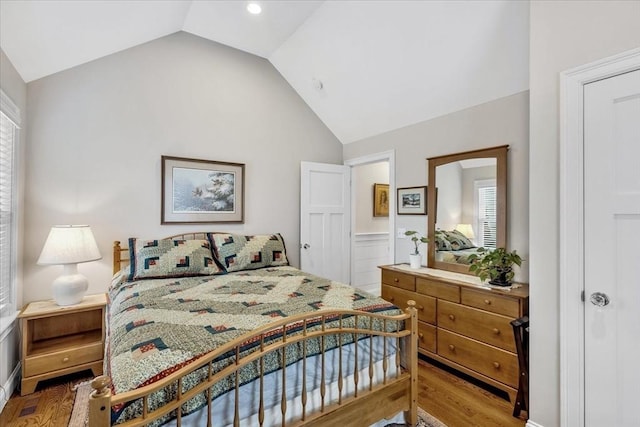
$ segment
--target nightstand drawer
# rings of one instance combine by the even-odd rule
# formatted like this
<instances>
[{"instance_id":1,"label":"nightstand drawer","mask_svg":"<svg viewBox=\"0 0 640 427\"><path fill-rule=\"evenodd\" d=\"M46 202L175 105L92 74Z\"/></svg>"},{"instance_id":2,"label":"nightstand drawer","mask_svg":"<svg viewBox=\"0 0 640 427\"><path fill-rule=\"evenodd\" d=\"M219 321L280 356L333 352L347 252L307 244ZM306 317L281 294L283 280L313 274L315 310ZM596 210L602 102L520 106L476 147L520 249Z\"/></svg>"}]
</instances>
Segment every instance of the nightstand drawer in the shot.
<instances>
[{"instance_id":1,"label":"nightstand drawer","mask_svg":"<svg viewBox=\"0 0 640 427\"><path fill-rule=\"evenodd\" d=\"M512 318L488 312L474 308L452 303L438 299L437 308L438 316L438 326L457 333L492 345L514 353L516 353L513 329L510 323Z\"/></svg>"},{"instance_id":2,"label":"nightstand drawer","mask_svg":"<svg viewBox=\"0 0 640 427\"><path fill-rule=\"evenodd\" d=\"M25 358L23 376L29 377L71 367L82 364L95 361L102 360L103 356L103 346L101 342L96 343L64 351L62 351Z\"/></svg>"},{"instance_id":3,"label":"nightstand drawer","mask_svg":"<svg viewBox=\"0 0 640 427\"><path fill-rule=\"evenodd\" d=\"M418 320L425 322L435 324L436 318L436 300L435 298L411 292L391 286L382 284L382 298L392 303L403 310L407 307L407 302L413 299L416 303L416 308L418 312Z\"/></svg>"},{"instance_id":4,"label":"nightstand drawer","mask_svg":"<svg viewBox=\"0 0 640 427\"><path fill-rule=\"evenodd\" d=\"M439 355L491 378L513 387L518 387L518 361L516 355L508 352L439 328L437 335L437 347Z\"/></svg>"},{"instance_id":5,"label":"nightstand drawer","mask_svg":"<svg viewBox=\"0 0 640 427\"><path fill-rule=\"evenodd\" d=\"M382 272L382 283L392 286L404 289L410 291L415 291L415 276L409 274L383 269Z\"/></svg>"},{"instance_id":6,"label":"nightstand drawer","mask_svg":"<svg viewBox=\"0 0 640 427\"><path fill-rule=\"evenodd\" d=\"M503 296L484 291L480 291L463 288L461 294L461 300L463 304L511 317L516 318L520 316L520 307L518 299Z\"/></svg>"}]
</instances>

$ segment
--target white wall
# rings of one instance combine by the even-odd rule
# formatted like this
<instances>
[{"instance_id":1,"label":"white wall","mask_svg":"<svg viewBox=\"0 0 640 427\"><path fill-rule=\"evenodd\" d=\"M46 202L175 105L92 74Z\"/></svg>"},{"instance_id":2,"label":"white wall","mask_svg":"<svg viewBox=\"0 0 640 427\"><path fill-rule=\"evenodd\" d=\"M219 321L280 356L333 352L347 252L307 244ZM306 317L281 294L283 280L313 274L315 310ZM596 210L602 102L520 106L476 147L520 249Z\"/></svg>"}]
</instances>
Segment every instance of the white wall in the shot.
<instances>
[{"instance_id":1,"label":"white wall","mask_svg":"<svg viewBox=\"0 0 640 427\"><path fill-rule=\"evenodd\" d=\"M24 128L27 123L27 113L26 109L27 91L26 85L2 50L0 50L0 86L5 93L16 105L20 110L21 125L23 129L19 132L19 137L14 154L17 162L17 209L19 213L24 212L24 173L26 132ZM0 385L4 389L4 394L0 392L0 411L8 399L17 383L19 374L18 370L19 356L19 341L20 337L18 321L13 321L3 331L0 327ZM22 215L16 218L17 224L17 254L16 277L16 307L18 311L22 306L22 290L23 276L22 272L24 237L24 223ZM0 323L4 326L4 321Z\"/></svg>"},{"instance_id":2,"label":"white wall","mask_svg":"<svg viewBox=\"0 0 640 427\"><path fill-rule=\"evenodd\" d=\"M531 130L530 163L530 314L532 319L530 357L530 396L531 406L530 419L538 424L551 427L560 425L559 318L559 267L558 262L559 250L559 121L558 117L559 93L559 72L640 46L640 2L634 1L531 1L530 86L530 126Z\"/></svg>"},{"instance_id":3,"label":"white wall","mask_svg":"<svg viewBox=\"0 0 640 427\"><path fill-rule=\"evenodd\" d=\"M51 297L50 283L62 271L60 266L37 266L36 262L50 227L55 224L84 223L91 225L103 257L101 261L79 265L79 270L90 279L89 293L105 291L111 276L111 246L114 239L124 240L130 236L161 237L186 231L221 230L250 233L282 232L292 265L299 265L299 181L301 160L342 164L342 146L267 60L185 33L171 35L44 78L28 84L29 137L27 151L27 190L25 204L26 237L24 302ZM160 177L161 155L245 163L245 224L160 225Z\"/></svg>"},{"instance_id":4,"label":"white wall","mask_svg":"<svg viewBox=\"0 0 640 427\"><path fill-rule=\"evenodd\" d=\"M352 184L355 188L356 197L355 206L355 233L365 233L388 232L389 224L388 217L373 217L373 185L376 183L385 184L389 184L389 165L387 161L355 166L353 175L354 179Z\"/></svg>"},{"instance_id":5,"label":"white wall","mask_svg":"<svg viewBox=\"0 0 640 427\"><path fill-rule=\"evenodd\" d=\"M508 246L522 254L524 259L528 261L529 198L528 173L529 135L529 92L522 92L517 94L399 129L360 141L345 145L343 151L345 160L388 150L395 149L396 161L396 187L406 187L427 185L427 163L426 158L430 157L506 144L510 145L508 159ZM427 216L400 215L396 217L396 227L426 233ZM411 241L405 238L397 240L395 258L397 262L408 262ZM528 262L525 262L516 279L528 282Z\"/></svg>"}]
</instances>

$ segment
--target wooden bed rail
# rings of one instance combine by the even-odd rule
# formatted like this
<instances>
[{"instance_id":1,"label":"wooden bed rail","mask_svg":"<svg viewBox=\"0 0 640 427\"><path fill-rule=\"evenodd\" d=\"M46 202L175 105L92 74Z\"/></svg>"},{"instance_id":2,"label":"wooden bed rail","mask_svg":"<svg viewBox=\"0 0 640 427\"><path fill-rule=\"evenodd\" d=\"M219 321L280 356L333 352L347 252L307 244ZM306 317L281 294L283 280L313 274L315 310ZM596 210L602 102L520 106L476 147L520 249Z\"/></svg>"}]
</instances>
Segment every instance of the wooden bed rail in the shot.
<instances>
[{"instance_id":1,"label":"wooden bed rail","mask_svg":"<svg viewBox=\"0 0 640 427\"><path fill-rule=\"evenodd\" d=\"M416 303L410 300L404 314L389 316L352 310L329 310L293 316L266 325L235 339L154 383L126 393L111 394L109 377L101 376L94 379L89 404L89 427L108 427L111 421L111 407L130 402L140 402L142 409L138 416L118 426L143 426L172 413L180 427L182 416L182 405L198 395L204 394L206 401L208 426L219 425L212 419L211 410L215 402L210 388L220 380L229 379L233 384L230 392L235 393L234 426L240 426L239 405L240 371L251 363L260 367L258 379L260 388L258 420L260 426L271 425L265 418L264 389L264 358L270 355L279 357L282 368L280 377L282 426L341 425L367 425L404 410L407 423L414 426L417 421L417 353L418 339ZM294 421L286 422L289 412L286 387L287 346L302 347L302 386L301 407L297 408L301 416ZM336 337L338 354L338 401L325 401L325 341L326 337ZM307 409L306 369L307 357L318 356L321 364L320 393L321 397L321 410L312 412ZM372 345L374 337L384 337L382 371L382 380L374 384L374 377ZM176 397L159 408L150 408L150 395L168 387L176 387ZM354 373L347 378L342 368L343 346L355 343ZM370 340L368 364L358 368L358 344L359 340ZM396 340L395 373L391 375L387 360L390 355L387 346L387 339ZM183 379L198 370L206 379L187 389ZM226 366L216 372L214 366L221 355L233 354L233 360ZM311 340L320 340L320 353L307 354L307 343ZM247 343L258 343L253 351L242 353ZM342 389L348 381L355 393L349 394ZM264 339L274 333L282 334L268 343ZM301 329L294 335L287 335L290 328ZM353 324L342 326L345 319L353 319ZM359 372L369 372L361 380ZM338 322L338 326L328 326L329 322Z\"/></svg>"}]
</instances>

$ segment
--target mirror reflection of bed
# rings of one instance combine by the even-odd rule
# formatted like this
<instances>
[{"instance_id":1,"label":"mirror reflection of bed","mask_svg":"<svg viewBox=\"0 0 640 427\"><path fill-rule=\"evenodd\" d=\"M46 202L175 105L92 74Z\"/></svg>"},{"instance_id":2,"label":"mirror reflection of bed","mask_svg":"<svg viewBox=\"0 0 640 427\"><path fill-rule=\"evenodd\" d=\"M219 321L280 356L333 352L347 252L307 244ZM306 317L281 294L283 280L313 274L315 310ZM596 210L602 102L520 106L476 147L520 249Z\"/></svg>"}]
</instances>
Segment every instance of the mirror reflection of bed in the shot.
<instances>
[{"instance_id":1,"label":"mirror reflection of bed","mask_svg":"<svg viewBox=\"0 0 640 427\"><path fill-rule=\"evenodd\" d=\"M433 268L469 274L469 255L476 253L478 248L493 249L506 246L506 213L507 145L429 158L428 233L431 242L435 242L428 249L428 265Z\"/></svg>"},{"instance_id":2,"label":"mirror reflection of bed","mask_svg":"<svg viewBox=\"0 0 640 427\"><path fill-rule=\"evenodd\" d=\"M496 179L497 175L496 158L472 158L453 162L438 166L436 170L436 179L438 183L439 193L435 241L436 245L436 260L448 263L469 264L469 255L477 252L478 246L493 250L496 246L496 198L497 194Z\"/></svg>"}]
</instances>

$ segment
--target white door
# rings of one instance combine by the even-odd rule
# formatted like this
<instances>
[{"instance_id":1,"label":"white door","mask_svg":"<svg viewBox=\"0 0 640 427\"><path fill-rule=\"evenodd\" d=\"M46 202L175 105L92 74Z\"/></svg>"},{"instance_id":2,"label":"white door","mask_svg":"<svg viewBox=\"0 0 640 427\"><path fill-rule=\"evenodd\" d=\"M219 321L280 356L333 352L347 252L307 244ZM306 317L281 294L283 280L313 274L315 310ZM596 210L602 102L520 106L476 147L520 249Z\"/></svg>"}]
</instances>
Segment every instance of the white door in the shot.
<instances>
[{"instance_id":1,"label":"white door","mask_svg":"<svg viewBox=\"0 0 640 427\"><path fill-rule=\"evenodd\" d=\"M584 320L585 346L584 372L585 386L585 426L640 426L640 416L636 405L640 390L640 370L638 362L640 355L640 70L584 85L584 266L585 316Z\"/></svg>"},{"instance_id":2,"label":"white door","mask_svg":"<svg viewBox=\"0 0 640 427\"><path fill-rule=\"evenodd\" d=\"M301 269L310 273L344 283L349 283L350 247L350 167L342 165L301 162L301 206L300 255Z\"/></svg>"}]
</instances>

